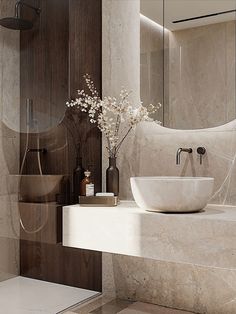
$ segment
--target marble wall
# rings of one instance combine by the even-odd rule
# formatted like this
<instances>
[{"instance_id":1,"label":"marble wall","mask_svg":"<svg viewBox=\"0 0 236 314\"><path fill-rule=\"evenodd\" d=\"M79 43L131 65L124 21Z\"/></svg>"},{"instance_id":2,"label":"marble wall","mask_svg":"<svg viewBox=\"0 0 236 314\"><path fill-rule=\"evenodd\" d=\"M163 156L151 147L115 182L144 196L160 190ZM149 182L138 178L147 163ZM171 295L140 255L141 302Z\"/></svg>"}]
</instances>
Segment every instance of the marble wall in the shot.
<instances>
[{"instance_id":1,"label":"marble wall","mask_svg":"<svg viewBox=\"0 0 236 314\"><path fill-rule=\"evenodd\" d=\"M102 94L118 97L123 86L124 87L131 92L130 99L134 104L139 103L140 99L140 15L140 4L139 0L128 0L124 1L114 0L102 0L102 12L103 16L102 23L103 34L102 39ZM130 171L125 154L121 153L120 157L123 167L123 173L129 178ZM103 174L108 166L108 157L106 149L106 143L103 139ZM131 134L130 139L122 146L122 152L128 151L132 147L133 135ZM125 192L126 188L120 184L121 194ZM105 176L103 175L103 187L105 187Z\"/></svg>"},{"instance_id":2,"label":"marble wall","mask_svg":"<svg viewBox=\"0 0 236 314\"><path fill-rule=\"evenodd\" d=\"M0 27L0 117L1 121L0 130L0 281L7 279L19 274L19 221L17 203L17 182L14 176L19 170L19 111L20 106L19 102L20 90L20 57L19 32L13 31ZM13 15L15 2L14 0L0 0L0 18Z\"/></svg>"},{"instance_id":3,"label":"marble wall","mask_svg":"<svg viewBox=\"0 0 236 314\"><path fill-rule=\"evenodd\" d=\"M165 126L180 129L191 129L213 127L223 124L235 119L236 114L235 99L235 77L236 73L235 62L235 31L236 21L226 22L170 32L168 40L169 46L168 51L169 67L164 70L168 74L169 80L169 84L165 86L166 94L168 94L168 99L165 105L169 106L169 113L165 120Z\"/></svg>"},{"instance_id":4,"label":"marble wall","mask_svg":"<svg viewBox=\"0 0 236 314\"><path fill-rule=\"evenodd\" d=\"M137 128L126 142L119 156L118 160L121 171L121 199L132 199L129 180L130 176L153 175L176 175L211 176L215 178L215 190L212 202L223 204L236 204L236 195L234 165L236 154L235 138L236 122L232 121L231 123L216 128L196 130L191 131L170 129L161 127L155 123L144 123ZM134 103L140 99L140 59L139 52L140 39L139 32L140 26L139 13L140 5L138 0L121 1L113 0L103 0L103 95L117 96L122 86L134 91L132 95ZM177 166L175 162L175 155L178 147L193 147L194 152L191 156L183 155L181 165ZM197 146L204 146L207 151L202 165L200 165L199 157L196 153ZM234 29L234 22L228 22L224 27L230 34L230 39ZM234 104L234 97L233 87L229 84L233 96L228 99ZM226 49L230 53L234 52L233 47ZM220 28L219 34L222 28L214 24L213 28ZM106 156L104 150L104 165L106 162ZM234 41L229 41L228 45L233 45ZM232 79L234 70L230 70ZM190 120L191 114L187 113ZM217 30L215 36L219 36ZM197 115L191 115L194 119Z\"/></svg>"},{"instance_id":5,"label":"marble wall","mask_svg":"<svg viewBox=\"0 0 236 314\"><path fill-rule=\"evenodd\" d=\"M104 275L104 295L111 296L134 301L141 301L184 310L204 314L234 314L236 311L236 302L235 298L236 290L235 277L236 279L236 273L235 269L220 268L201 266L192 264L174 263L166 261L159 261L142 258L111 254L104 254L103 259L106 266L106 275Z\"/></svg>"},{"instance_id":6,"label":"marble wall","mask_svg":"<svg viewBox=\"0 0 236 314\"><path fill-rule=\"evenodd\" d=\"M143 123L137 128L126 142L118 158L120 173L120 198L125 199L132 199L129 179L131 176L170 175L211 176L215 178L214 194L211 202L221 204L236 205L236 119L230 123L215 128L198 130L178 130L165 128L153 123ZM134 300L140 300L167 306L180 308L200 313L235 313L235 286L233 282L235 274L235 269L225 269L178 263L161 262L117 255L103 254L103 275L104 291L111 295ZM103 95L116 95L122 85L135 92L134 99L139 99L140 95L139 86L139 39L137 32L139 27L138 14L139 2L135 0L125 1L103 0ZM175 162L176 151L180 147L193 147L193 155L183 154L181 157L181 164L177 166ZM207 152L201 165L195 149L199 146L204 146ZM233 91L228 101L234 103ZM103 161L106 168L106 156ZM228 27L232 27L229 22Z\"/></svg>"},{"instance_id":7,"label":"marble wall","mask_svg":"<svg viewBox=\"0 0 236 314\"><path fill-rule=\"evenodd\" d=\"M236 95L235 90L236 75L235 60L235 30L236 22L232 21L175 31L169 31L141 14L140 23L140 54L141 58L140 89L140 95L141 99L145 105L163 103L162 108L155 114L154 118L160 121L167 127L179 129L192 129L212 127L224 124L234 119L236 115L235 98ZM164 31L165 37L163 42Z\"/></svg>"}]
</instances>

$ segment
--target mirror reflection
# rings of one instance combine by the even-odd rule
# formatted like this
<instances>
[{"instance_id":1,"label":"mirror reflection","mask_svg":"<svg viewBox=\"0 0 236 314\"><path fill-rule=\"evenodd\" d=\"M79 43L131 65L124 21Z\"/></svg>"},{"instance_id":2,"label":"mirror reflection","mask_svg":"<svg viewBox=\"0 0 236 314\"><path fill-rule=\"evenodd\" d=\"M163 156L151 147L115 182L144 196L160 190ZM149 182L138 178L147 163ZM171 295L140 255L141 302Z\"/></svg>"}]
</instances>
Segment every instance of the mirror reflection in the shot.
<instances>
[{"instance_id":1,"label":"mirror reflection","mask_svg":"<svg viewBox=\"0 0 236 314\"><path fill-rule=\"evenodd\" d=\"M235 18L236 0L158 0L141 0L140 7L140 37L141 59L141 98L145 104L151 103L155 104L159 102L163 105L155 119L160 120L165 127L180 129L198 129L215 127L230 122L236 118L235 97L235 75Z\"/></svg>"}]
</instances>

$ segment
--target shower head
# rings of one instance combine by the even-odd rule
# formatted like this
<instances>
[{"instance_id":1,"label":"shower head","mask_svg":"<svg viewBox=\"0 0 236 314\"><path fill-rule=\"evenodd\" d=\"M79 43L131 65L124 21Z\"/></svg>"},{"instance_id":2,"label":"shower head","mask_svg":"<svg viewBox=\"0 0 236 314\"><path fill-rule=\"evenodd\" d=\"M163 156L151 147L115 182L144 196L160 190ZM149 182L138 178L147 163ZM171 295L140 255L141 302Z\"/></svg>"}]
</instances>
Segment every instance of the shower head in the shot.
<instances>
[{"instance_id":1,"label":"shower head","mask_svg":"<svg viewBox=\"0 0 236 314\"><path fill-rule=\"evenodd\" d=\"M31 21L24 19L20 17L20 8L21 6L25 6L35 11L37 13L35 14L40 14L41 10L40 8L36 8L28 4L21 1L18 1L15 6L15 16L13 17L8 17L0 19L0 25L6 28L12 29L15 30L28 30L33 28L33 24Z\"/></svg>"},{"instance_id":2,"label":"shower head","mask_svg":"<svg viewBox=\"0 0 236 314\"><path fill-rule=\"evenodd\" d=\"M0 25L6 28L14 30L28 30L33 28L33 24L31 21L27 20L17 17L6 17L8 18L4 18L0 19Z\"/></svg>"}]
</instances>

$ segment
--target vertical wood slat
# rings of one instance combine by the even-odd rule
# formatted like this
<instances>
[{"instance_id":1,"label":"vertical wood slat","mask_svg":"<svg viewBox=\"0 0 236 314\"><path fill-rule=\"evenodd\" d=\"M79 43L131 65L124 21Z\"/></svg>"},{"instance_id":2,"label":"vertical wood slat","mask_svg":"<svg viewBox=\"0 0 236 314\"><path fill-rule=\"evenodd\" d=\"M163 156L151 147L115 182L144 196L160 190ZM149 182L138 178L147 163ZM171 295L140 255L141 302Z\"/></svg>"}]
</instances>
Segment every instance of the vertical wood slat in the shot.
<instances>
[{"instance_id":1,"label":"vertical wood slat","mask_svg":"<svg viewBox=\"0 0 236 314\"><path fill-rule=\"evenodd\" d=\"M100 94L101 92L101 0L26 0L30 3L36 5L40 4L42 11L41 16L35 31L21 32L21 122L24 126L26 117L25 102L26 98L34 98L34 106L40 112L51 117L58 114L68 98L75 98L77 89L85 89L84 81L82 76L86 73L91 74ZM98 291L102 289L102 274L101 253L64 247L60 244L47 243L41 236L41 241L34 242L35 238L25 240L21 239L20 248L21 275L34 278ZM40 144L48 149L47 156L42 157L43 170L44 174L65 174L71 177L75 164L76 154L70 134L66 129L68 123L66 115L61 124L40 134ZM97 128L91 125L85 115L80 115L80 122L74 135L80 144L84 167L89 167L94 173L95 186L97 191L101 191L101 136ZM29 155L26 163L25 174L38 174L37 158ZM25 146L25 134L21 133L21 162ZM37 136L30 134L30 145L35 149ZM54 220L51 225L56 225ZM53 40L57 41L56 46Z\"/></svg>"},{"instance_id":2,"label":"vertical wood slat","mask_svg":"<svg viewBox=\"0 0 236 314\"><path fill-rule=\"evenodd\" d=\"M87 89L83 75L90 74L100 95L102 91L102 80L101 76L102 71L101 64L101 38L102 34L101 15L101 0L70 0L69 12L70 18L69 24L70 32L70 68L71 70L69 75L70 79L70 94L72 99L76 97L78 89ZM81 137L81 153L83 161L85 161L85 167L92 171L95 183L95 191L101 191L101 173L102 169L101 162L101 135L96 126L90 124L86 114L81 114L82 118L81 125L79 129Z\"/></svg>"}]
</instances>

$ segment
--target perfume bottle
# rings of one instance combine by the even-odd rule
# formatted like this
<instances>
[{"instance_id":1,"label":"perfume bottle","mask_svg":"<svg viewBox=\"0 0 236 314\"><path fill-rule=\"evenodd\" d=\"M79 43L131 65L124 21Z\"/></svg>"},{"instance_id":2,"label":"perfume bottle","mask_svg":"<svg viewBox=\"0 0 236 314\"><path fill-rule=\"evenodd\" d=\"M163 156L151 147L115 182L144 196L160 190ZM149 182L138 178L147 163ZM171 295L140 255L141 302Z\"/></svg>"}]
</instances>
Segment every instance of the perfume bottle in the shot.
<instances>
[{"instance_id":1,"label":"perfume bottle","mask_svg":"<svg viewBox=\"0 0 236 314\"><path fill-rule=\"evenodd\" d=\"M81 182L84 178L84 171L85 171L82 165L82 159L81 157L77 157L77 166L73 173L73 199L74 203L78 203L78 197L80 194L80 186Z\"/></svg>"}]
</instances>

